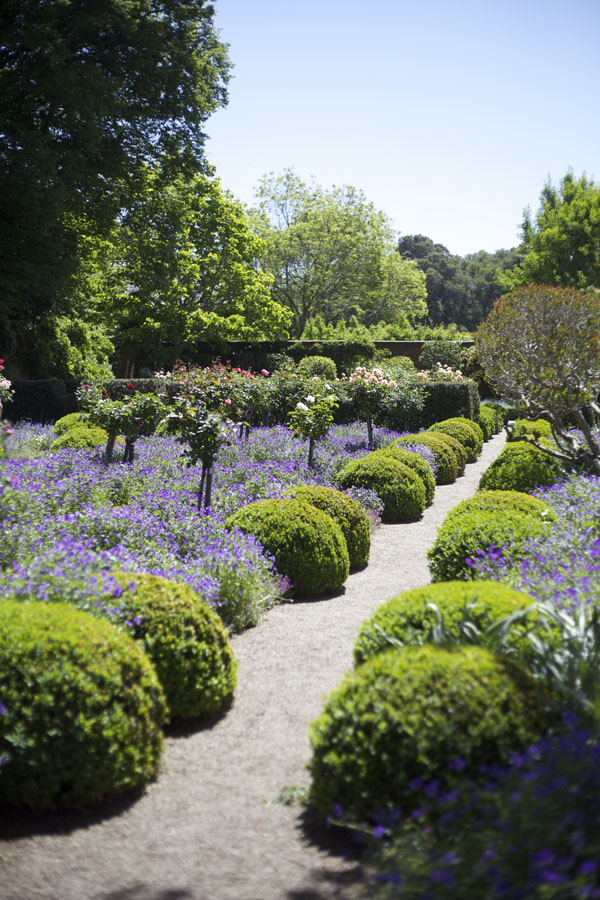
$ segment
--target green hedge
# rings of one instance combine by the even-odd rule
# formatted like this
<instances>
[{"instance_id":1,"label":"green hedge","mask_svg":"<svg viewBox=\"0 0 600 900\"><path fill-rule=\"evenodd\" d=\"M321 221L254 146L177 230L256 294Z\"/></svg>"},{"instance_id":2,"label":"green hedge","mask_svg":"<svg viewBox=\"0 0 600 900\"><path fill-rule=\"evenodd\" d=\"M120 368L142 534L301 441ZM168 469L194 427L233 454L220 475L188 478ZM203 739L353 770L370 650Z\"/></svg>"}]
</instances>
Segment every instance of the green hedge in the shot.
<instances>
[{"instance_id":1,"label":"green hedge","mask_svg":"<svg viewBox=\"0 0 600 900\"><path fill-rule=\"evenodd\" d=\"M424 382L425 396L425 404L423 415L422 427L427 427L435 423L451 417L463 416L476 421L478 419L480 403L479 395L476 383L469 380L461 381L437 381Z\"/></svg>"}]
</instances>

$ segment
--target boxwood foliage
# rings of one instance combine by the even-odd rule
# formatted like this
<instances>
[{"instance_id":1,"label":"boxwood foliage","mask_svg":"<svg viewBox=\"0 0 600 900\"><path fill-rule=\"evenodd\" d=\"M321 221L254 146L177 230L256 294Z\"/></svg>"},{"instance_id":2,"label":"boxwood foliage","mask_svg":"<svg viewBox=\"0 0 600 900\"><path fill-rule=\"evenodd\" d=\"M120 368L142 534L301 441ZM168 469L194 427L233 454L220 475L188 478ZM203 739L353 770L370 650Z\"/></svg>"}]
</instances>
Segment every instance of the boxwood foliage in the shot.
<instances>
[{"instance_id":1,"label":"boxwood foliage","mask_svg":"<svg viewBox=\"0 0 600 900\"><path fill-rule=\"evenodd\" d=\"M382 455L388 455L414 470L423 483L425 489L426 501L428 507L433 501L435 493L435 478L431 466L417 453L413 451L403 449L399 446L387 446L376 451L376 452Z\"/></svg>"},{"instance_id":2,"label":"boxwood foliage","mask_svg":"<svg viewBox=\"0 0 600 900\"><path fill-rule=\"evenodd\" d=\"M389 455L381 455L378 451L346 463L338 478L342 487L347 488L354 486L368 488L374 491L384 503L382 518L383 523L398 523L416 521L422 514L426 505L426 496L424 484L416 471Z\"/></svg>"},{"instance_id":3,"label":"boxwood foliage","mask_svg":"<svg viewBox=\"0 0 600 900\"><path fill-rule=\"evenodd\" d=\"M423 428L452 416L463 416L476 421L479 412L480 402L477 384L469 379L460 381L434 381L424 382L425 402L422 421Z\"/></svg>"},{"instance_id":4,"label":"boxwood foliage","mask_svg":"<svg viewBox=\"0 0 600 900\"><path fill-rule=\"evenodd\" d=\"M311 504L289 499L259 500L240 509L226 520L227 527L255 535L266 551L274 557L278 572L289 578L297 596L319 596L333 592L340 588L349 575L349 558L346 543L340 526L326 513Z\"/></svg>"},{"instance_id":5,"label":"boxwood foliage","mask_svg":"<svg viewBox=\"0 0 600 900\"><path fill-rule=\"evenodd\" d=\"M530 436L538 439L542 438L552 440L552 428L549 422L544 419L529 420L525 419L516 419L512 431L513 435L513 439L525 436Z\"/></svg>"},{"instance_id":6,"label":"boxwood foliage","mask_svg":"<svg viewBox=\"0 0 600 900\"><path fill-rule=\"evenodd\" d=\"M479 490L510 490L527 492L533 490L537 486L550 486L560 479L562 472L560 462L543 451L526 442L516 441L508 444L504 447L499 455L483 474L479 483Z\"/></svg>"},{"instance_id":7,"label":"boxwood foliage","mask_svg":"<svg viewBox=\"0 0 600 900\"><path fill-rule=\"evenodd\" d=\"M376 653L389 649L391 644L389 638L406 645L419 645L431 643L434 630L439 617L445 634L451 641L467 643L460 626L465 621L471 622L481 631L498 621L520 610L527 610L534 601L530 596L495 581L450 581L426 586L404 592L382 604L361 627L354 648L354 660L356 665L361 664ZM516 623L511 630L511 644L521 649L525 656L529 643L526 636L530 623Z\"/></svg>"},{"instance_id":8,"label":"boxwood foliage","mask_svg":"<svg viewBox=\"0 0 600 900\"><path fill-rule=\"evenodd\" d=\"M475 514L479 511L513 510L536 519L541 519L553 524L558 518L556 512L543 501L523 492L510 490L490 490L480 492L474 496L466 499L457 504L447 515L447 519L458 517L468 514Z\"/></svg>"},{"instance_id":9,"label":"boxwood foliage","mask_svg":"<svg viewBox=\"0 0 600 900\"><path fill-rule=\"evenodd\" d=\"M107 432L102 428L98 426L90 425L84 423L69 428L65 431L51 443L49 449L53 451L61 450L66 448L75 449L92 449L106 444L108 437Z\"/></svg>"},{"instance_id":10,"label":"boxwood foliage","mask_svg":"<svg viewBox=\"0 0 600 900\"><path fill-rule=\"evenodd\" d=\"M371 532L369 519L363 507L358 501L344 493L335 489L316 485L301 485L290 489L284 496L312 505L331 516L341 528L347 546L351 570L363 567L367 564L370 550Z\"/></svg>"},{"instance_id":11,"label":"boxwood foliage","mask_svg":"<svg viewBox=\"0 0 600 900\"><path fill-rule=\"evenodd\" d=\"M481 452L483 445L483 433L480 427L474 421L459 417L455 417L443 421L430 426L429 431L449 435L459 441L463 446L467 452L467 462L475 462Z\"/></svg>"},{"instance_id":12,"label":"boxwood foliage","mask_svg":"<svg viewBox=\"0 0 600 900\"><path fill-rule=\"evenodd\" d=\"M488 441L496 434L502 430L502 421L498 412L486 405L481 405L479 413L479 418L478 422L483 434L484 441Z\"/></svg>"},{"instance_id":13,"label":"boxwood foliage","mask_svg":"<svg viewBox=\"0 0 600 900\"><path fill-rule=\"evenodd\" d=\"M0 694L4 710L0 718L0 757L5 759L0 776L0 803L40 810L74 808L94 804L146 783L156 774L163 745L161 728L166 714L165 697L151 662L135 641L109 623L64 604L4 600L0 604Z\"/></svg>"},{"instance_id":14,"label":"boxwood foliage","mask_svg":"<svg viewBox=\"0 0 600 900\"><path fill-rule=\"evenodd\" d=\"M512 562L516 562L522 558L526 542L544 535L550 530L550 522L541 516L536 517L517 509L492 506L488 508L475 509L459 515L449 514L444 521L433 544L428 553L430 571L434 582L462 579L472 579L477 576L466 560L476 557L477 551L487 552L490 548L505 549Z\"/></svg>"},{"instance_id":15,"label":"boxwood foliage","mask_svg":"<svg viewBox=\"0 0 600 900\"><path fill-rule=\"evenodd\" d=\"M74 412L66 415L57 420L54 424L53 429L57 436L61 436L71 429L75 427L89 424L89 418L87 414L83 412Z\"/></svg>"},{"instance_id":16,"label":"boxwood foliage","mask_svg":"<svg viewBox=\"0 0 600 900\"><path fill-rule=\"evenodd\" d=\"M316 355L314 356L307 356L301 359L297 366L298 372L308 377L316 376L321 378L333 380L337 379L337 369L335 363L330 357Z\"/></svg>"},{"instance_id":17,"label":"boxwood foliage","mask_svg":"<svg viewBox=\"0 0 600 900\"><path fill-rule=\"evenodd\" d=\"M419 444L430 448L435 454L437 466L436 484L441 485L452 484L459 475L459 463L455 452L450 446L448 441L444 440L443 436L434 434L430 432L421 432L417 434L402 435L392 442L392 447L401 447L405 444Z\"/></svg>"},{"instance_id":18,"label":"boxwood foliage","mask_svg":"<svg viewBox=\"0 0 600 900\"><path fill-rule=\"evenodd\" d=\"M312 752L310 802L322 816L330 815L335 804L342 806L345 817L360 821L370 820L378 811L393 808L409 811L419 804L418 784L437 781L443 790L466 775L481 780L480 767L508 762L511 753L524 748L540 737L557 716L548 690L525 669L480 647L462 646L446 649L431 645L405 647L378 653L347 675L325 703L324 710L311 727ZM453 763L464 771L453 771Z\"/></svg>"},{"instance_id":19,"label":"boxwood foliage","mask_svg":"<svg viewBox=\"0 0 600 900\"><path fill-rule=\"evenodd\" d=\"M226 628L218 615L187 585L177 583L156 575L116 572L115 579L124 591L112 611L112 622L127 624L131 635L151 659L165 693L171 721L178 720L207 718L221 711L232 699L236 683L236 664Z\"/></svg>"}]
</instances>

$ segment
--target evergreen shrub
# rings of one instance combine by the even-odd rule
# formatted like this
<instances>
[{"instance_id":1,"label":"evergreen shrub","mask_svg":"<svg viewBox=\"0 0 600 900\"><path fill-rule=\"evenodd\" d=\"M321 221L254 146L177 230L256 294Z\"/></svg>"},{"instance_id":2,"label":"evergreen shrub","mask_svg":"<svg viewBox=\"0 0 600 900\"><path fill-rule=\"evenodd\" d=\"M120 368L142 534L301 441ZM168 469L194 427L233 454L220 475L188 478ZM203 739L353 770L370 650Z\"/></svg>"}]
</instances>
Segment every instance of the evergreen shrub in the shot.
<instances>
[{"instance_id":1,"label":"evergreen shrub","mask_svg":"<svg viewBox=\"0 0 600 900\"><path fill-rule=\"evenodd\" d=\"M478 509L459 515L450 513L444 521L432 546L428 551L429 565L433 582L475 578L474 573L466 560L474 558L479 550L486 552L491 546L501 551L505 548L513 563L521 560L526 542L548 533L551 524L545 519L514 509L493 506L488 509Z\"/></svg>"},{"instance_id":2,"label":"evergreen shrub","mask_svg":"<svg viewBox=\"0 0 600 900\"><path fill-rule=\"evenodd\" d=\"M477 420L480 406L480 400L477 385L474 381L466 379L458 381L438 381L432 380L423 382L423 389L425 396L425 403L422 415L421 427L425 427L450 417L463 416L470 419Z\"/></svg>"},{"instance_id":3,"label":"evergreen shrub","mask_svg":"<svg viewBox=\"0 0 600 900\"><path fill-rule=\"evenodd\" d=\"M539 439L545 439L552 440L552 429L550 423L544 419L531 420L523 419L516 419L512 430L513 440L526 436L530 436Z\"/></svg>"},{"instance_id":4,"label":"evergreen shrub","mask_svg":"<svg viewBox=\"0 0 600 900\"><path fill-rule=\"evenodd\" d=\"M499 455L483 474L479 483L479 490L510 490L526 492L531 491L537 486L551 486L561 478L562 470L559 461L543 451L528 443L521 441L515 441L506 445Z\"/></svg>"},{"instance_id":5,"label":"evergreen shrub","mask_svg":"<svg viewBox=\"0 0 600 900\"><path fill-rule=\"evenodd\" d=\"M543 501L524 492L512 490L488 490L479 492L474 496L466 499L457 504L448 514L446 518L456 518L466 514L473 514L479 511L512 510L536 519L540 519L550 523L556 522L558 518L556 512Z\"/></svg>"},{"instance_id":6,"label":"evergreen shrub","mask_svg":"<svg viewBox=\"0 0 600 900\"><path fill-rule=\"evenodd\" d=\"M318 596L333 592L340 588L349 574L349 556L344 536L338 524L326 513L312 505L298 500L276 499L257 501L241 508L226 520L227 528L238 528L243 532L255 535L267 553L274 557L277 571L290 579L297 596Z\"/></svg>"},{"instance_id":7,"label":"evergreen shrub","mask_svg":"<svg viewBox=\"0 0 600 900\"><path fill-rule=\"evenodd\" d=\"M328 380L335 380L337 377L337 370L334 361L327 356L307 356L300 360L297 367L298 372L307 377L312 377L316 376Z\"/></svg>"},{"instance_id":8,"label":"evergreen shrub","mask_svg":"<svg viewBox=\"0 0 600 900\"><path fill-rule=\"evenodd\" d=\"M71 429L78 426L86 425L90 422L88 416L82 412L73 412L62 417L55 422L53 428L57 436L61 436Z\"/></svg>"},{"instance_id":9,"label":"evergreen shrub","mask_svg":"<svg viewBox=\"0 0 600 900\"><path fill-rule=\"evenodd\" d=\"M483 434L482 430L478 424L463 417L455 417L443 421L430 426L429 431L431 432L445 434L455 438L464 446L467 452L467 462L475 462L481 452L483 445Z\"/></svg>"},{"instance_id":10,"label":"evergreen shrub","mask_svg":"<svg viewBox=\"0 0 600 900\"><path fill-rule=\"evenodd\" d=\"M467 643L462 637L460 626L466 619L481 630L519 610L528 609L534 601L531 597L496 581L450 581L425 586L404 592L382 604L369 619L362 624L354 648L354 661L357 666L375 654L391 647L387 637L406 645L419 645L431 643L438 616L443 626L445 635L452 641ZM527 637L528 624L518 624L511 631L511 642L526 654L529 641Z\"/></svg>"},{"instance_id":11,"label":"evergreen shrub","mask_svg":"<svg viewBox=\"0 0 600 900\"><path fill-rule=\"evenodd\" d=\"M131 635L151 659L166 696L170 720L207 718L217 713L231 701L236 683L236 664L226 628L218 615L187 585L174 582L162 577L148 574L121 573L115 573L116 582L123 588L123 593L115 604L112 622L128 623Z\"/></svg>"},{"instance_id":12,"label":"evergreen shrub","mask_svg":"<svg viewBox=\"0 0 600 900\"><path fill-rule=\"evenodd\" d=\"M417 453L413 451L403 449L398 446L387 446L380 449L376 452L382 455L388 455L407 466L415 471L423 483L425 488L426 504L428 507L433 502L435 491L435 478L430 465Z\"/></svg>"},{"instance_id":13,"label":"evergreen shrub","mask_svg":"<svg viewBox=\"0 0 600 900\"><path fill-rule=\"evenodd\" d=\"M0 757L5 760L0 771L0 803L40 810L74 808L94 804L146 783L156 774L163 745L161 728L166 712L164 694L150 660L136 643L109 623L62 603L0 601L0 694L4 710L0 718Z\"/></svg>"},{"instance_id":14,"label":"evergreen shrub","mask_svg":"<svg viewBox=\"0 0 600 900\"><path fill-rule=\"evenodd\" d=\"M284 496L312 505L326 513L338 524L342 531L347 546L351 570L363 567L367 564L370 550L371 531L369 518L363 507L358 501L344 493L335 489L316 485L302 485L289 490Z\"/></svg>"},{"instance_id":15,"label":"evergreen shrub","mask_svg":"<svg viewBox=\"0 0 600 900\"><path fill-rule=\"evenodd\" d=\"M435 370L438 362L443 366L449 366L455 370L460 369L463 355L463 347L461 342L453 341L426 341L423 345L418 362L419 369L424 370Z\"/></svg>"},{"instance_id":16,"label":"evergreen shrub","mask_svg":"<svg viewBox=\"0 0 600 900\"><path fill-rule=\"evenodd\" d=\"M102 428L98 426L82 424L70 428L54 440L50 445L49 450L54 451L61 450L66 448L75 449L93 449L105 444L108 438L107 432Z\"/></svg>"},{"instance_id":17,"label":"evergreen shrub","mask_svg":"<svg viewBox=\"0 0 600 900\"><path fill-rule=\"evenodd\" d=\"M416 434L403 435L392 442L392 447L401 447L405 444L417 444L430 448L435 455L437 467L436 484L441 485L452 484L459 475L459 462L455 452L450 446L448 441L441 435L428 432L421 432Z\"/></svg>"},{"instance_id":18,"label":"evergreen shrub","mask_svg":"<svg viewBox=\"0 0 600 900\"><path fill-rule=\"evenodd\" d=\"M445 649L430 645L405 647L378 653L347 675L325 703L324 709L311 728L312 752L310 802L322 816L330 815L337 804L342 807L344 816L359 822L370 819L381 810L395 808L407 812L419 805L419 784L436 780L443 791L467 775L481 780L480 767L509 762L510 755L532 743L546 731L556 715L547 689L525 669L476 646L461 646Z\"/></svg>"},{"instance_id":19,"label":"evergreen shrub","mask_svg":"<svg viewBox=\"0 0 600 900\"><path fill-rule=\"evenodd\" d=\"M488 441L501 430L502 426L500 419L499 414L492 409L484 405L481 405L479 413L479 425L482 431L485 443Z\"/></svg>"},{"instance_id":20,"label":"evergreen shrub","mask_svg":"<svg viewBox=\"0 0 600 900\"><path fill-rule=\"evenodd\" d=\"M391 456L373 452L361 458L350 461L342 470L339 477L340 485L345 489L353 486L372 489L384 503L382 518L383 523L396 523L416 521L422 514L426 505L426 494L423 482L416 472L403 463L398 461Z\"/></svg>"}]
</instances>

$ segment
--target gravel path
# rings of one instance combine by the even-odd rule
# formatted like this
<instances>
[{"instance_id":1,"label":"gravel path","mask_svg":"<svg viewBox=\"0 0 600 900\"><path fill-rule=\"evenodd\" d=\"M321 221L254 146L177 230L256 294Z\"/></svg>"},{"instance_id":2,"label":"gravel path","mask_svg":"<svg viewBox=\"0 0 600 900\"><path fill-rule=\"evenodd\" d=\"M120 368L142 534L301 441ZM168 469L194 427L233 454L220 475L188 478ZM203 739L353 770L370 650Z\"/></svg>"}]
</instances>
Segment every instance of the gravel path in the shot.
<instances>
[{"instance_id":1,"label":"gravel path","mask_svg":"<svg viewBox=\"0 0 600 900\"><path fill-rule=\"evenodd\" d=\"M169 738L160 778L137 799L92 813L72 813L34 818L25 813L0 810L0 897L4 900L332 900L340 895L340 884L352 881L352 867L329 847L325 831L306 824L302 805L273 802L284 790L309 784L306 766L310 755L306 726L319 714L324 696L332 690L352 664L352 648L359 625L385 600L404 590L430 582L426 554L447 511L476 491L480 475L500 452L504 442L503 433L484 445L482 455L455 484L436 488L435 502L415 524L379 526L374 535L369 566L348 578L344 591L334 598L276 607L258 627L233 639L239 664L238 685L234 705L213 727ZM352 897L352 883L343 888L343 898Z\"/></svg>"}]
</instances>

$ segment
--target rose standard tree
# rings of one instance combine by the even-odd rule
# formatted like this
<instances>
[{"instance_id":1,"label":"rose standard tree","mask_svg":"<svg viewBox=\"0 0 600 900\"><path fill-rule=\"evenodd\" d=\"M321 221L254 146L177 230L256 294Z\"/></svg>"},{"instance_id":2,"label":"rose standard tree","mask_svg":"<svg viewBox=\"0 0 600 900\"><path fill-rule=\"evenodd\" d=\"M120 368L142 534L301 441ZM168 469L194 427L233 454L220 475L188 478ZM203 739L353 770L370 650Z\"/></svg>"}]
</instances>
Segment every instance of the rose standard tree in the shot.
<instances>
[{"instance_id":1,"label":"rose standard tree","mask_svg":"<svg viewBox=\"0 0 600 900\"><path fill-rule=\"evenodd\" d=\"M530 284L500 298L476 333L476 345L488 379L503 396L526 408L530 418L546 417L551 425L557 447L544 446L534 438L520 438L532 443L543 451L595 474L600 474L600 445L598 434L585 414L587 409L599 415L600 373L600 291L593 289L583 291L572 288Z\"/></svg>"}]
</instances>

